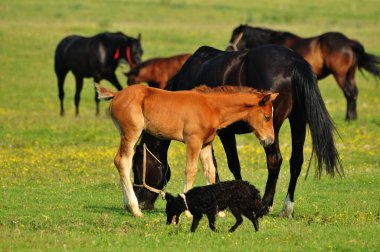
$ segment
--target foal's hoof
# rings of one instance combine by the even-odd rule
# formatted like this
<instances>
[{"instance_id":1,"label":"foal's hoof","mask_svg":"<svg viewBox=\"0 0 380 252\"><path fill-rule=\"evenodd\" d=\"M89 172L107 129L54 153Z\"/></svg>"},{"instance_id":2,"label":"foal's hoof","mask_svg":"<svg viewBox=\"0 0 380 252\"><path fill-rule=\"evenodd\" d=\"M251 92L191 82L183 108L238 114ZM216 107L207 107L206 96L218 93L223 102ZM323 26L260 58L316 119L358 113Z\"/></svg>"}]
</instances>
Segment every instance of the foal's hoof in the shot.
<instances>
[{"instance_id":1,"label":"foal's hoof","mask_svg":"<svg viewBox=\"0 0 380 252\"><path fill-rule=\"evenodd\" d=\"M133 216L136 217L141 218L145 216L141 213L141 212L140 210L139 212L133 213Z\"/></svg>"},{"instance_id":2,"label":"foal's hoof","mask_svg":"<svg viewBox=\"0 0 380 252\"><path fill-rule=\"evenodd\" d=\"M219 211L217 214L218 216L224 218L226 215L224 211Z\"/></svg>"},{"instance_id":3,"label":"foal's hoof","mask_svg":"<svg viewBox=\"0 0 380 252\"><path fill-rule=\"evenodd\" d=\"M186 217L189 218L193 218L193 215L189 212L191 211L186 210L185 213Z\"/></svg>"}]
</instances>

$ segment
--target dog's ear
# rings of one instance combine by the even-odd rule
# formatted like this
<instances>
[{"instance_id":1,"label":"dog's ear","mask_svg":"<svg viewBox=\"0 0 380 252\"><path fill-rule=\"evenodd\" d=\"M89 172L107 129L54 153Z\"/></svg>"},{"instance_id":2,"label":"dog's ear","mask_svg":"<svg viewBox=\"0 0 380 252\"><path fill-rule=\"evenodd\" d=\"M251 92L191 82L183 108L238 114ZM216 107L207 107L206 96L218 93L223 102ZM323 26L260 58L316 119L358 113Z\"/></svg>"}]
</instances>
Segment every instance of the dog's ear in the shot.
<instances>
[{"instance_id":1,"label":"dog's ear","mask_svg":"<svg viewBox=\"0 0 380 252\"><path fill-rule=\"evenodd\" d=\"M165 200L169 201L173 201L174 200L174 196L169 193L166 192L165 195Z\"/></svg>"}]
</instances>

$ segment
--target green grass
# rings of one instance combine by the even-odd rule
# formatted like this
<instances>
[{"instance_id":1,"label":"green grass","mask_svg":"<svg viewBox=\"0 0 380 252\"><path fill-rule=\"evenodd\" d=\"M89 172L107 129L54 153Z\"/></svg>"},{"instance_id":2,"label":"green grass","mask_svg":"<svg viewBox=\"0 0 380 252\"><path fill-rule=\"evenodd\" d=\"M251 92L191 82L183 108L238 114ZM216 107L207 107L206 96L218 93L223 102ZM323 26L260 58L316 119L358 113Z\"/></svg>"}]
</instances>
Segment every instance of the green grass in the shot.
<instances>
[{"instance_id":1,"label":"green grass","mask_svg":"<svg viewBox=\"0 0 380 252\"><path fill-rule=\"evenodd\" d=\"M276 217L286 193L289 176L289 161L291 146L289 125L285 123L281 131L281 148L284 160L277 187L273 213L260 221L260 232L254 234L252 226L247 219L233 235L226 232L235 220L227 211L227 218L217 218L218 233L211 232L203 219L195 235L189 232L191 221L182 216L179 227L165 226L164 202L159 198L153 211L145 211L142 219L134 218L122 208L122 194L116 169L113 165L113 158L118 146L118 134L112 122L105 114L107 103L101 103L101 117L95 117L94 93L91 79L86 80L82 95L80 118L75 118L73 99L75 86L72 74L66 79L65 92L66 117L60 118L56 82L53 67L54 48L60 39L71 33L90 35L106 30L113 31L120 30L135 37L141 31L144 51L143 59L189 52L205 44L225 49L233 28L242 23L290 31L303 36L311 36L327 31L339 31L362 42L368 52L379 55L380 2L371 0L350 2L321 0L311 3L304 1L220 1L214 0L178 1L174 0L148 1L3 1L0 6L0 249L6 251L74 250L145 251L159 250L172 251L223 251L282 250L303 251L308 250L380 251L380 211L380 121L379 116L380 102L378 85L369 74L356 76L359 89L358 111L359 121L348 123L344 121L345 101L342 93L331 76L320 82L321 92L342 138L336 142L346 173L345 179L324 177L318 181L311 176L305 181L305 166L298 182L295 199L295 217L291 220ZM253 135L237 136L243 177L264 191L267 174L264 152ZM174 193L183 190L185 153L184 145L174 142L169 151L169 159L172 169L172 178L166 190ZM232 179L220 141L216 140L215 147L221 178L225 180ZM311 149L309 134L305 146L305 161L309 160ZM200 171L196 183L202 186L205 182ZM120 81L125 84L121 67L117 72Z\"/></svg>"}]
</instances>

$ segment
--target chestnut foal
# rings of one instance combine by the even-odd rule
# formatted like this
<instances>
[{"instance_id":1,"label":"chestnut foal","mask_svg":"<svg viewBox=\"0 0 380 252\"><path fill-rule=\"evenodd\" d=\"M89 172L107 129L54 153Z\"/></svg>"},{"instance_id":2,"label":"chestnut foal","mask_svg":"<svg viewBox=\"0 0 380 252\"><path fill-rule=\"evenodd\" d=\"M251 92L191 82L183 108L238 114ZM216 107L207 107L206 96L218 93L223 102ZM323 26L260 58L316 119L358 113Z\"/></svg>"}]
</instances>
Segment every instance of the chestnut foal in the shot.
<instances>
[{"instance_id":1,"label":"chestnut foal","mask_svg":"<svg viewBox=\"0 0 380 252\"><path fill-rule=\"evenodd\" d=\"M187 154L185 173L185 193L191 188L196 176L198 158L200 157L204 172L209 184L215 183L215 169L212 156L212 143L218 130L226 127L234 122L241 121L247 122L252 128L256 136L264 146L269 146L274 142L273 115L272 101L277 97L278 93L259 92L252 88L225 86L214 88L203 86L191 91L179 91L175 92L162 90L141 85L130 86L118 92L114 92L95 84L100 99L113 99L109 106L112 119L120 132L121 142L114 161L119 173L124 196L124 208L129 209L134 216L142 216L130 179L130 174L135 146L143 130L159 138L181 141L186 144Z\"/></svg>"}]
</instances>

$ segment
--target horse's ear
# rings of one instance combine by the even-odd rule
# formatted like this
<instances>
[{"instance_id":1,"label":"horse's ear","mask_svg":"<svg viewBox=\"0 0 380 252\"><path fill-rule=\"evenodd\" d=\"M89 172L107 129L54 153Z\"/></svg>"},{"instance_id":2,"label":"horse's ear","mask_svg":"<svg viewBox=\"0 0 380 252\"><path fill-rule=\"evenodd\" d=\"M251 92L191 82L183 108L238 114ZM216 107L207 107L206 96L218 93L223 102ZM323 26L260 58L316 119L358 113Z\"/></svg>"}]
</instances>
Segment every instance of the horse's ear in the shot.
<instances>
[{"instance_id":1,"label":"horse's ear","mask_svg":"<svg viewBox=\"0 0 380 252\"><path fill-rule=\"evenodd\" d=\"M268 101L272 101L276 99L276 97L280 94L278 93L269 93L271 94L267 94L263 96L259 102L259 106L265 106L265 105Z\"/></svg>"},{"instance_id":2,"label":"horse's ear","mask_svg":"<svg viewBox=\"0 0 380 252\"><path fill-rule=\"evenodd\" d=\"M137 40L138 39L140 42L141 40L141 32L140 34L139 32Z\"/></svg>"}]
</instances>

